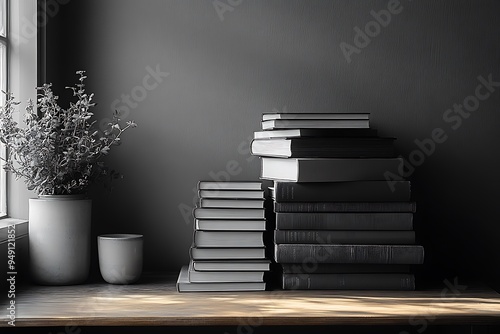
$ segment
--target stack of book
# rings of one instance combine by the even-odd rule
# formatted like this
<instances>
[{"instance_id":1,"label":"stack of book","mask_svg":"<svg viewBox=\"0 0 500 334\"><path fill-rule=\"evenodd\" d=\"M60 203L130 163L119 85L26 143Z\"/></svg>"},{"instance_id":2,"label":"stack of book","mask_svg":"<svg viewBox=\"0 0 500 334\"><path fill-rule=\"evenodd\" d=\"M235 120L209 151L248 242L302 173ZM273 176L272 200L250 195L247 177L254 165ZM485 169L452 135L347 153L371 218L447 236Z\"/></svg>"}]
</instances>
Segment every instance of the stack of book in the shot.
<instances>
[{"instance_id":1,"label":"stack of book","mask_svg":"<svg viewBox=\"0 0 500 334\"><path fill-rule=\"evenodd\" d=\"M261 157L261 178L275 181L271 191L275 215L274 259L283 269L281 282L283 289L365 289L388 290L415 290L415 278L412 270L414 265L423 263L424 251L422 246L416 245L413 218L416 206L411 200L410 182L400 177L399 168L404 165L402 159L395 157L394 138L382 138L377 135L377 130L369 127L369 114L304 114L263 114L262 130L255 133L251 148L253 154Z\"/></svg>"},{"instance_id":2,"label":"stack of book","mask_svg":"<svg viewBox=\"0 0 500 334\"><path fill-rule=\"evenodd\" d=\"M266 226L264 203L264 193L261 182L216 182L200 181L198 185L199 199L198 207L194 209L194 229L193 244L190 250L190 265L182 267L177 283L178 292L197 291L248 291L265 290L264 273L270 269L270 261L266 257L264 238L264 233Z\"/></svg>"}]
</instances>

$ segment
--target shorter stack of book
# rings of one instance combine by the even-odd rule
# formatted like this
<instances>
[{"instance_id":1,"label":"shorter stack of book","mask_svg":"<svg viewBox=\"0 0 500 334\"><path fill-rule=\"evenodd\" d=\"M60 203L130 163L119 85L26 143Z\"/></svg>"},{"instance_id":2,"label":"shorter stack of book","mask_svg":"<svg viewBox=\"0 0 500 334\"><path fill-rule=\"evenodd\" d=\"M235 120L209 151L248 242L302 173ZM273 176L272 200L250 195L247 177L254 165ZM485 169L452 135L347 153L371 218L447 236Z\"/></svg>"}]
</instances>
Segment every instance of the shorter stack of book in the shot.
<instances>
[{"instance_id":1,"label":"shorter stack of book","mask_svg":"<svg viewBox=\"0 0 500 334\"><path fill-rule=\"evenodd\" d=\"M264 273L270 269L270 262L266 257L266 251L264 241L264 233L266 226L264 203L264 193L261 182L218 182L200 181L198 185L199 195L199 202L194 211L194 229L193 244L190 250L190 265L182 267L177 284L178 292L197 291L252 291L265 290Z\"/></svg>"}]
</instances>

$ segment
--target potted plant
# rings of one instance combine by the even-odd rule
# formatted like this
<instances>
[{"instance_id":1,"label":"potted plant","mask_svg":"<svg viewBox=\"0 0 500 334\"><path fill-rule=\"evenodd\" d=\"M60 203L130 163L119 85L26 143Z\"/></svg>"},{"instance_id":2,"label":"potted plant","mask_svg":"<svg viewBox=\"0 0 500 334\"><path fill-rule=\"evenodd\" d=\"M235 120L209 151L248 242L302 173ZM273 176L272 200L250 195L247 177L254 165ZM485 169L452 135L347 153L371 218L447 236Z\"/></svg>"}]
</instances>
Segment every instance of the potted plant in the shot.
<instances>
[{"instance_id":1,"label":"potted plant","mask_svg":"<svg viewBox=\"0 0 500 334\"><path fill-rule=\"evenodd\" d=\"M113 114L113 118L104 131L97 131L91 110L96 105L92 102L93 94L86 94L84 81L86 77L84 71L78 71L79 80L74 87L66 87L73 91L74 102L70 102L65 110L59 105L58 98L53 92L49 83L37 88L37 106L30 100L25 108L26 112L24 120L25 126L20 126L14 119L13 115L18 104L11 93L5 93L5 103L0 109L0 140L8 148L3 167L18 178L23 178L29 190L36 191L38 198L29 199L29 234L31 278L39 284L59 285L76 284L84 282L88 278L90 263L91 200L86 197L88 186L95 182L118 177L118 173L109 170L104 164L102 160L112 147L120 143L121 134L128 129L137 126L133 121L128 121L122 128L117 111Z\"/></svg>"}]
</instances>

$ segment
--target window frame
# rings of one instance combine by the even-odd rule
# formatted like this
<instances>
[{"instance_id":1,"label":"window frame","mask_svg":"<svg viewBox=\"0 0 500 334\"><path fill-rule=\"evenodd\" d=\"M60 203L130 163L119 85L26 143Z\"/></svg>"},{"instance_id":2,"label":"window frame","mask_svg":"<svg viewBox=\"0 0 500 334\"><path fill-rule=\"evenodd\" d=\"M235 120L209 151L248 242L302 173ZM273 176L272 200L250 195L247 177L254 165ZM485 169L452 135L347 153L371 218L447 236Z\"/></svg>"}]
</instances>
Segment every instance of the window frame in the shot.
<instances>
[{"instance_id":1,"label":"window frame","mask_svg":"<svg viewBox=\"0 0 500 334\"><path fill-rule=\"evenodd\" d=\"M5 23L4 21L5 36L0 36L0 44L4 45L5 51L5 79L0 78L3 82L5 91L9 91L9 77L10 73L9 69L10 57L10 39L9 41L10 33L10 0L5 0L5 8L1 9L5 11ZM7 173L3 167L3 160L0 160L0 219L7 217L8 212L7 209ZM0 142L0 158L5 159L7 155L6 147Z\"/></svg>"}]
</instances>

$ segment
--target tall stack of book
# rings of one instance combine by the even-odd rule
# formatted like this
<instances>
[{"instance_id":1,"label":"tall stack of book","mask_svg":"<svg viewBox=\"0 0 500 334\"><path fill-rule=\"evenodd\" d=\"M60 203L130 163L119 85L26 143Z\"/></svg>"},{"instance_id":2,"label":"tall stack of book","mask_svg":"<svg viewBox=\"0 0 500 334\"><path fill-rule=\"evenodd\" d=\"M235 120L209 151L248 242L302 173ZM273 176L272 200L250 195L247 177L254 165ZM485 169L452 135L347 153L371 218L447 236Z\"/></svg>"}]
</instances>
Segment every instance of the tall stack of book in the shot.
<instances>
[{"instance_id":1,"label":"tall stack of book","mask_svg":"<svg viewBox=\"0 0 500 334\"><path fill-rule=\"evenodd\" d=\"M412 271L414 265L423 263L424 251L422 246L416 245L413 218L416 207L410 198L411 193L409 181L403 179L398 171L403 162L401 158L396 158L394 147L394 138L381 138L369 124L369 113L344 114L278 113L274 114L263 114L262 131L255 132L251 148L253 154L261 157L261 178L275 181L271 191L275 215L274 259L282 268L282 289L363 289L386 290L415 290L415 277Z\"/></svg>"},{"instance_id":2,"label":"tall stack of book","mask_svg":"<svg viewBox=\"0 0 500 334\"><path fill-rule=\"evenodd\" d=\"M198 185L199 201L198 206L194 210L194 229L193 244L190 250L190 264L182 268L177 281L178 292L199 291L252 291L265 290L264 273L270 269L270 261L266 257L264 238L264 233L266 226L264 203L264 193L261 182L218 182L200 181Z\"/></svg>"}]
</instances>

